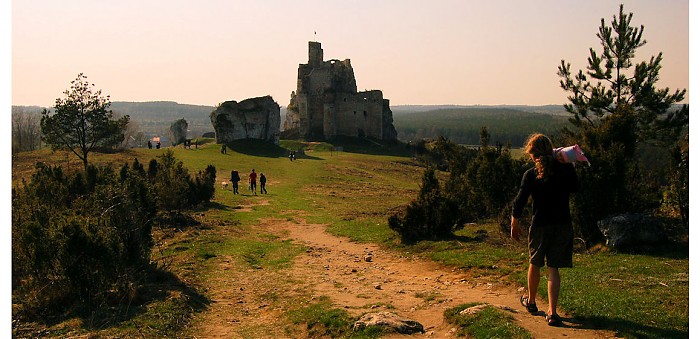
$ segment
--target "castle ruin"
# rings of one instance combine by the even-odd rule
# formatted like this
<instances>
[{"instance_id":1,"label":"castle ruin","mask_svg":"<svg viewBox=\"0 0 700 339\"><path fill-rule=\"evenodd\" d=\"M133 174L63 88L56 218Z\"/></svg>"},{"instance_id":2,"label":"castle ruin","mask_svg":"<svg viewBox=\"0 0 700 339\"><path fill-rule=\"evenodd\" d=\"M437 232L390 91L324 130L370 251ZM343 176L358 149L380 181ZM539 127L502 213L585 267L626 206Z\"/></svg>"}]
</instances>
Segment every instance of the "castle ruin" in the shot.
<instances>
[{"instance_id":1,"label":"castle ruin","mask_svg":"<svg viewBox=\"0 0 700 339\"><path fill-rule=\"evenodd\" d=\"M393 119L388 99L384 99L382 91L376 90L358 92L353 70L349 59L341 61L334 59L327 61L323 61L323 52L320 42L310 42L308 64L299 64L296 92L292 92L290 103L287 108L287 113L284 125L284 131L298 131L299 135L308 140L331 139L337 136L369 137L381 140L395 140L398 135L393 125Z\"/></svg>"}]
</instances>

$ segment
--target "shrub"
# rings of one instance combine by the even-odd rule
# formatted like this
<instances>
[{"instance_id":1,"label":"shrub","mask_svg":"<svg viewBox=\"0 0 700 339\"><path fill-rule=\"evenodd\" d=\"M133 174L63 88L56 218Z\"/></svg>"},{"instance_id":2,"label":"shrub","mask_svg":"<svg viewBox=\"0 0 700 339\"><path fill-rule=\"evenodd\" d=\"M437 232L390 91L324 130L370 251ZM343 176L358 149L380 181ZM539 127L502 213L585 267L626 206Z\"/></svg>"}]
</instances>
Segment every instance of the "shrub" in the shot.
<instances>
[{"instance_id":1,"label":"shrub","mask_svg":"<svg viewBox=\"0 0 700 339\"><path fill-rule=\"evenodd\" d=\"M156 193L159 208L168 211L176 210L179 212L189 205L190 182L189 173L181 161L178 161L171 150L167 150L163 155L159 156L158 169L153 181L154 192Z\"/></svg>"},{"instance_id":2,"label":"shrub","mask_svg":"<svg viewBox=\"0 0 700 339\"><path fill-rule=\"evenodd\" d=\"M527 163L523 160L513 158L509 149L495 148L484 145L477 150L457 145L442 137L435 142L425 159L431 159L451 173L442 191L433 168L426 170L418 198L389 217L389 226L400 234L403 241L414 241L422 239L433 239L449 236L468 222L473 222L481 218L497 217L512 200L517 192L521 177L527 167Z\"/></svg>"},{"instance_id":3,"label":"shrub","mask_svg":"<svg viewBox=\"0 0 700 339\"><path fill-rule=\"evenodd\" d=\"M488 218L498 215L502 209L512 201L516 194L522 176L528 165L524 160L514 159L511 155L509 150L500 150L490 147L482 147L475 158L468 162L463 173L451 176L448 185L455 188L450 190L449 198L458 204L463 215L469 219L464 221L474 221L480 218Z\"/></svg>"},{"instance_id":4,"label":"shrub","mask_svg":"<svg viewBox=\"0 0 700 339\"><path fill-rule=\"evenodd\" d=\"M214 193L215 167L211 165L192 179L181 162L176 160L171 152L167 152L158 160L150 161L147 173L136 159L131 166L124 164L117 173L110 167L97 167L90 165L85 171L66 174L60 167L48 166L38 163L32 181L12 190L12 267L13 299L20 301L25 311L54 311L77 303L93 310L106 302L119 302L131 299L136 289L145 281L153 242L151 228L159 207L168 210L185 208L211 199Z\"/></svg>"},{"instance_id":5,"label":"shrub","mask_svg":"<svg viewBox=\"0 0 700 339\"><path fill-rule=\"evenodd\" d=\"M439 182L435 175L435 170L429 167L424 173L420 191L418 198L410 203L408 206L389 217L389 225L391 229L399 233L403 242L411 242L423 239L435 239L447 237L452 235L454 231L463 227L463 224L455 222L459 219L456 208L441 194Z\"/></svg>"},{"instance_id":6,"label":"shrub","mask_svg":"<svg viewBox=\"0 0 700 339\"><path fill-rule=\"evenodd\" d=\"M96 306L106 301L126 299L143 279L150 260L150 252L153 245L151 235L151 222L156 212L154 200L148 189L146 179L137 172L127 170L123 177L118 178L110 167L99 167L89 166L86 175L81 172L66 176L59 167L39 165L32 181L12 191L12 229L13 291L26 307L39 310L61 305L68 305L70 301L78 301L87 305Z\"/></svg>"},{"instance_id":7,"label":"shrub","mask_svg":"<svg viewBox=\"0 0 700 339\"><path fill-rule=\"evenodd\" d=\"M158 204L161 209L168 211L176 211L180 212L182 209L192 207L200 203L209 201L213 197L216 172L215 166L209 165L203 172L201 171L193 179L190 175L188 170L184 167L183 163L175 158L174 154L171 150L167 150L163 155L159 156L159 161L155 163L151 161L148 172L149 178L152 177L152 182L155 194L158 198Z\"/></svg>"},{"instance_id":8,"label":"shrub","mask_svg":"<svg viewBox=\"0 0 700 339\"><path fill-rule=\"evenodd\" d=\"M194 206L202 202L209 201L214 197L214 186L216 178L216 168L212 165L208 165L204 171L199 171L196 177L190 183L190 190L194 193L190 195L190 205Z\"/></svg>"}]
</instances>

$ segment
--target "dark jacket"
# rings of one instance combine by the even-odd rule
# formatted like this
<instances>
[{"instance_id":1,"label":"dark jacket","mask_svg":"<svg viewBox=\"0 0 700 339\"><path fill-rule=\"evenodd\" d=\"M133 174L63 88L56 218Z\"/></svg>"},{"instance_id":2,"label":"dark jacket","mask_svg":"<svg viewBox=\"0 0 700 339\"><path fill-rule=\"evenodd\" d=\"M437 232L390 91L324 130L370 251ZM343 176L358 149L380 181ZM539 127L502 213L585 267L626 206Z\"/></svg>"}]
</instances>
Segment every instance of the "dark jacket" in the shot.
<instances>
[{"instance_id":1,"label":"dark jacket","mask_svg":"<svg viewBox=\"0 0 700 339\"><path fill-rule=\"evenodd\" d=\"M237 171L232 171L231 174L231 181L234 182L239 182L241 180Z\"/></svg>"},{"instance_id":2,"label":"dark jacket","mask_svg":"<svg viewBox=\"0 0 700 339\"><path fill-rule=\"evenodd\" d=\"M571 224L571 216L569 208L569 195L579 189L579 182L573 165L555 162L552 175L547 181L537 179L537 173L534 167L525 172L522 179L519 191L514 201L513 206L512 216L518 218L522 216L523 210L530 196L532 196L533 203L532 208L533 209L532 226L559 224Z\"/></svg>"}]
</instances>

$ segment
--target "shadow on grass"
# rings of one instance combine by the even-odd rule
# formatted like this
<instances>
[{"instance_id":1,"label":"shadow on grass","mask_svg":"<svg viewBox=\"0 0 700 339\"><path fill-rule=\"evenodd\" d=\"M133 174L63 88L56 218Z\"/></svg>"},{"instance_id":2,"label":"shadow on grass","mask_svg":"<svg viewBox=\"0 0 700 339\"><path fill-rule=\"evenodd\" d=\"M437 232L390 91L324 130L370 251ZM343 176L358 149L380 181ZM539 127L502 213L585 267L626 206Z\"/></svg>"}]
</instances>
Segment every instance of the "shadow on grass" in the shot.
<instances>
[{"instance_id":1,"label":"shadow on grass","mask_svg":"<svg viewBox=\"0 0 700 339\"><path fill-rule=\"evenodd\" d=\"M299 159L314 160L322 160L322 159L317 157L311 156L307 154L302 154L300 155L296 155L296 159L299 160Z\"/></svg>"},{"instance_id":2,"label":"shadow on grass","mask_svg":"<svg viewBox=\"0 0 700 339\"><path fill-rule=\"evenodd\" d=\"M228 147L236 152L247 155L261 157L277 158L286 157L289 151L284 148L267 141L255 139L239 139L241 140L236 140L227 144Z\"/></svg>"},{"instance_id":3,"label":"shadow on grass","mask_svg":"<svg viewBox=\"0 0 700 339\"><path fill-rule=\"evenodd\" d=\"M220 203L210 201L195 208L193 211L198 212L203 212L208 210L215 209L213 210L227 211L231 209L230 206L225 205Z\"/></svg>"},{"instance_id":4,"label":"shadow on grass","mask_svg":"<svg viewBox=\"0 0 700 339\"><path fill-rule=\"evenodd\" d=\"M148 283L138 289L138 298L130 304L122 305L111 312L102 313L103 308L97 312L89 314L89 318L83 319L87 329L97 330L120 325L124 322L129 320L148 311L150 307L156 303L163 303L169 300L174 305L162 307L165 312L160 312L159 316L169 318L167 326L177 331L182 329L194 313L198 313L207 309L211 302L208 298L183 282L174 273L159 269L152 269L148 274Z\"/></svg>"},{"instance_id":5,"label":"shadow on grass","mask_svg":"<svg viewBox=\"0 0 700 339\"><path fill-rule=\"evenodd\" d=\"M359 138L342 136L338 136L328 141L336 147L343 147L343 152L375 155L398 156L411 157L412 153L406 144L396 141L391 141L377 140L370 138Z\"/></svg>"},{"instance_id":6,"label":"shadow on grass","mask_svg":"<svg viewBox=\"0 0 700 339\"><path fill-rule=\"evenodd\" d=\"M475 236L458 235L454 235L450 237L441 240L449 240L461 242L466 242L470 243L477 242L481 242L485 241L488 237L488 234L486 230L477 230L474 235Z\"/></svg>"},{"instance_id":7,"label":"shadow on grass","mask_svg":"<svg viewBox=\"0 0 700 339\"><path fill-rule=\"evenodd\" d=\"M154 225L157 227L177 229L181 230L188 228L206 228L201 222L197 220L189 213L168 212L159 213L154 221ZM200 211L206 210L205 208Z\"/></svg>"},{"instance_id":8,"label":"shadow on grass","mask_svg":"<svg viewBox=\"0 0 700 339\"><path fill-rule=\"evenodd\" d=\"M410 246L419 244L419 243L427 241L436 243L441 242L445 242L449 243L453 242L457 242L458 244L454 244L454 246L462 245L460 243L474 243L481 242L485 241L488 237L487 231L483 230L477 230L474 236L460 235L453 235L431 238L405 238L400 236L402 245L408 245Z\"/></svg>"},{"instance_id":9,"label":"shadow on grass","mask_svg":"<svg viewBox=\"0 0 700 339\"><path fill-rule=\"evenodd\" d=\"M623 337L640 338L688 338L689 332L680 330L659 328L646 324L642 324L626 320L615 318L614 319L602 317L591 317L589 318L562 318L565 327L596 330L606 330L613 331L618 335Z\"/></svg>"},{"instance_id":10,"label":"shadow on grass","mask_svg":"<svg viewBox=\"0 0 700 339\"><path fill-rule=\"evenodd\" d=\"M167 336L182 330L189 322L193 314L206 310L212 301L182 281L173 273L153 267L146 271L147 280L132 295L132 300L113 300L105 304L89 306L80 304L65 305L62 309L43 310L30 316L36 324L47 326L54 326L75 318L81 319L81 330L95 331L132 325L138 326L134 320L140 316L157 309L157 313L152 315L161 322L157 328L149 328L149 332L155 330ZM43 329L30 325L23 328L13 328L13 336L24 337L35 337L50 333ZM141 328L150 327L150 324L140 324Z\"/></svg>"},{"instance_id":11,"label":"shadow on grass","mask_svg":"<svg viewBox=\"0 0 700 339\"><path fill-rule=\"evenodd\" d=\"M634 248L628 248L614 249L613 251L617 253L621 253L633 255L644 255L654 257L669 259L689 259L689 244L686 242L666 242L658 245L639 246Z\"/></svg>"}]
</instances>

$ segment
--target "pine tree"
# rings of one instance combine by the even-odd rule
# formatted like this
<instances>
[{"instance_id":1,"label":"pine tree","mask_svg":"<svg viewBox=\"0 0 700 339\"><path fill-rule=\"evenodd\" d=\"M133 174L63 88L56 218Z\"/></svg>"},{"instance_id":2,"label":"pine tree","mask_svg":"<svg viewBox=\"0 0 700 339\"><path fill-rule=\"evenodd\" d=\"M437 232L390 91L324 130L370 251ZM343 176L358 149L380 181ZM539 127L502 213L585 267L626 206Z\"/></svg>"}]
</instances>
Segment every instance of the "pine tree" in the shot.
<instances>
[{"instance_id":1,"label":"pine tree","mask_svg":"<svg viewBox=\"0 0 700 339\"><path fill-rule=\"evenodd\" d=\"M686 93L685 89L672 92L667 88L656 88L661 68L662 52L637 64L633 62L637 49L647 44L643 38L644 26L636 27L631 25L633 14L625 12L621 4L618 15L614 16L610 26L602 19L597 35L602 47L602 53L590 48L587 71L580 70L574 76L571 72L570 64L562 60L558 70L561 88L570 93L565 109L573 116L569 119L573 128L565 128L563 132L567 142L580 144L592 162L592 166L583 170L579 168L579 178L583 184L580 191L574 196L572 216L579 234L591 244L603 239L596 225L598 221L612 214L647 210L660 201L657 197L662 189L645 179L648 174L640 175L640 167L637 163L641 144L665 144L669 150L677 141L688 122L688 110L684 107L676 110L673 105L683 100Z\"/></svg>"},{"instance_id":2,"label":"pine tree","mask_svg":"<svg viewBox=\"0 0 700 339\"><path fill-rule=\"evenodd\" d=\"M644 26L636 27L631 25L633 13L626 14L621 4L618 16L614 16L610 27L603 18L597 35L603 49L600 54L591 48L586 72L580 70L574 77L570 70L570 64L562 60L557 73L563 79L559 82L563 89L571 94L568 98L570 102L564 106L573 116L570 120L575 127L584 134L587 130L599 128L604 124L613 123L621 124L626 130L617 130L618 134L604 140L606 144L597 146L609 147L613 144L621 144L628 158L634 154L638 142L655 138L664 118L679 119L676 115L683 114L682 110L667 114L672 105L683 100L687 90L677 90L671 95L669 88L660 89L656 87L661 67L662 53L638 64L633 64L636 50L647 43L643 38ZM569 135L577 135L576 131L567 130Z\"/></svg>"}]
</instances>

